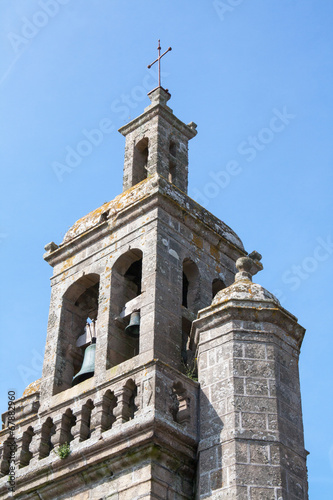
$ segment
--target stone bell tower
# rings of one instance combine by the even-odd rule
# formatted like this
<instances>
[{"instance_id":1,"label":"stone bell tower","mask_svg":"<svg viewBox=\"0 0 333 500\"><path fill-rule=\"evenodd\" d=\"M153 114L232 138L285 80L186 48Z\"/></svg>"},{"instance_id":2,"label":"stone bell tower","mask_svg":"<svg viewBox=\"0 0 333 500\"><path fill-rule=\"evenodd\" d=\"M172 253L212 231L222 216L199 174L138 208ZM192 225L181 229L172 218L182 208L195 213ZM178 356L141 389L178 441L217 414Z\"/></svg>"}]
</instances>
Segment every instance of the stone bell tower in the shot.
<instances>
[{"instance_id":1,"label":"stone bell tower","mask_svg":"<svg viewBox=\"0 0 333 500\"><path fill-rule=\"evenodd\" d=\"M45 260L53 267L52 288L43 372L41 379L31 384L16 402L15 457L15 492L8 493L8 477L13 460L8 413L3 414L3 428L1 432L0 499L9 495L22 499L93 499L132 500L141 498L166 500L241 498L306 499L306 474L297 362L299 350L304 332L295 318L282 308L273 296L250 280L262 267L259 253L253 252L248 258L240 239L230 228L188 197L188 141L196 135L196 124L181 122L168 106L169 92L159 86L149 94L150 104L141 115L119 130L126 137L123 193L77 221L66 234L62 244L46 244Z\"/></svg>"}]
</instances>

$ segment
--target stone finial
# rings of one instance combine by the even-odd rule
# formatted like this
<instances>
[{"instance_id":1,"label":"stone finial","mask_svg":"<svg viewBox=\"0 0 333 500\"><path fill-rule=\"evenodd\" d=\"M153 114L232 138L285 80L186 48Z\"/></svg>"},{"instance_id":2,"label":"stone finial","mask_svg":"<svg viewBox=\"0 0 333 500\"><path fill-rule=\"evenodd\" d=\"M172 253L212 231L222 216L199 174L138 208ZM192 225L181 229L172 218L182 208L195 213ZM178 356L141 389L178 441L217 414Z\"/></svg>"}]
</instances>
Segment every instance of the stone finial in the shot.
<instances>
[{"instance_id":1,"label":"stone finial","mask_svg":"<svg viewBox=\"0 0 333 500\"><path fill-rule=\"evenodd\" d=\"M167 101L171 98L171 94L169 93L167 89L165 89L162 87L157 87L148 93L148 96L151 102L150 106L158 104L161 104L162 106L166 106Z\"/></svg>"},{"instance_id":2,"label":"stone finial","mask_svg":"<svg viewBox=\"0 0 333 500\"><path fill-rule=\"evenodd\" d=\"M252 281L252 277L257 271L255 264L258 264L262 257L257 251L253 251L249 255L244 257L240 257L236 262L236 267L238 271L235 277L235 281L248 280Z\"/></svg>"},{"instance_id":3,"label":"stone finial","mask_svg":"<svg viewBox=\"0 0 333 500\"><path fill-rule=\"evenodd\" d=\"M261 261L262 257L262 255L258 252L254 250L254 251L251 252L251 254L249 254L249 256L252 260L257 261Z\"/></svg>"},{"instance_id":4,"label":"stone finial","mask_svg":"<svg viewBox=\"0 0 333 500\"><path fill-rule=\"evenodd\" d=\"M53 242L49 242L51 243L46 244L44 248L45 249L47 253L51 253L52 252L58 248L58 245Z\"/></svg>"},{"instance_id":5,"label":"stone finial","mask_svg":"<svg viewBox=\"0 0 333 500\"><path fill-rule=\"evenodd\" d=\"M197 127L197 124L195 122L191 121L192 122L188 123L188 127L189 127L194 131L196 131Z\"/></svg>"}]
</instances>

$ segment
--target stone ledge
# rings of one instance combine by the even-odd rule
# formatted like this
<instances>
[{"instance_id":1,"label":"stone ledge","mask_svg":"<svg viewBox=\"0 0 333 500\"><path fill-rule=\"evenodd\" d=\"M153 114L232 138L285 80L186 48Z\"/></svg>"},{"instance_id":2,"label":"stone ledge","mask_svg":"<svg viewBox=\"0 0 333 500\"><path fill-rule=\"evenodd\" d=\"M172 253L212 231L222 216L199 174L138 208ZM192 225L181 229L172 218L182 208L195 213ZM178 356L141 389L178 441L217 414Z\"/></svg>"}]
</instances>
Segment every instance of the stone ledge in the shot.
<instances>
[{"instance_id":1,"label":"stone ledge","mask_svg":"<svg viewBox=\"0 0 333 500\"><path fill-rule=\"evenodd\" d=\"M133 420L118 428L107 431L91 444L88 440L81 443L77 450L73 450L68 458L61 460L56 455L47 457L18 471L16 478L16 498L23 498L21 494L26 495L30 492L50 486L53 482L66 481L84 472L86 479L90 474L92 481L97 480L93 473L106 464L113 474L154 456L153 449L157 448L171 456L176 448L178 465L182 462L194 469L196 458L196 440L191 439L174 426L151 415L150 417L139 423ZM4 477L0 481L0 498L8 498L4 494L7 490L6 483L8 478Z\"/></svg>"}]
</instances>

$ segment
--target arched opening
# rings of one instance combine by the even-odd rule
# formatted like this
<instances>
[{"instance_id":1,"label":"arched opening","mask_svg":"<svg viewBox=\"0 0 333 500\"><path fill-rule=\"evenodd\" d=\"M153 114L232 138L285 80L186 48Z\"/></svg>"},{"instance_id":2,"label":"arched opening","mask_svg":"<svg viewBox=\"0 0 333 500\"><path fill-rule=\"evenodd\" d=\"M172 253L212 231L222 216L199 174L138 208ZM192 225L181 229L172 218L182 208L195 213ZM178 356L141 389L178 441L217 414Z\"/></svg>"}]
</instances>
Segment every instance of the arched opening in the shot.
<instances>
[{"instance_id":1,"label":"arched opening","mask_svg":"<svg viewBox=\"0 0 333 500\"><path fill-rule=\"evenodd\" d=\"M183 364L185 365L187 369L191 369L193 361L194 355L189 348L190 333L193 320L195 319L200 305L200 279L198 267L191 259L185 259L183 262L182 298L182 341L181 356Z\"/></svg>"},{"instance_id":2,"label":"arched opening","mask_svg":"<svg viewBox=\"0 0 333 500\"><path fill-rule=\"evenodd\" d=\"M177 152L176 144L174 141L170 141L169 148L169 182L176 184L176 150Z\"/></svg>"},{"instance_id":3,"label":"arched opening","mask_svg":"<svg viewBox=\"0 0 333 500\"><path fill-rule=\"evenodd\" d=\"M97 326L96 325L98 313L99 285L99 275L95 274L89 274L82 277L70 286L63 296L59 336L58 341L54 394L62 391L72 386L73 377L81 370L84 358L86 348L94 341L93 338L96 337ZM88 373L86 377L81 377L80 382L89 376L93 376L93 371Z\"/></svg>"},{"instance_id":4,"label":"arched opening","mask_svg":"<svg viewBox=\"0 0 333 500\"><path fill-rule=\"evenodd\" d=\"M107 369L131 358L139 353L140 311L141 306L140 297L142 290L142 251L138 249L132 249L127 252L118 258L113 267L111 273L111 305L110 310L112 317L111 317L108 344Z\"/></svg>"},{"instance_id":5,"label":"arched opening","mask_svg":"<svg viewBox=\"0 0 333 500\"><path fill-rule=\"evenodd\" d=\"M174 158L176 158L176 153L177 149L175 141L173 141L171 140L169 144L169 154Z\"/></svg>"},{"instance_id":6,"label":"arched opening","mask_svg":"<svg viewBox=\"0 0 333 500\"><path fill-rule=\"evenodd\" d=\"M149 151L148 148L148 138L145 137L138 142L134 147L133 164L133 180L132 185L136 184L147 178L147 171Z\"/></svg>"},{"instance_id":7,"label":"arched opening","mask_svg":"<svg viewBox=\"0 0 333 500\"><path fill-rule=\"evenodd\" d=\"M226 288L226 286L225 284L221 279L217 278L213 280L212 285L212 298L214 298L217 293L221 290L225 288Z\"/></svg>"},{"instance_id":8,"label":"arched opening","mask_svg":"<svg viewBox=\"0 0 333 500\"><path fill-rule=\"evenodd\" d=\"M200 292L199 273L197 265L190 259L185 259L183 262L183 284L182 305L188 309L193 312L197 312L200 299Z\"/></svg>"}]
</instances>

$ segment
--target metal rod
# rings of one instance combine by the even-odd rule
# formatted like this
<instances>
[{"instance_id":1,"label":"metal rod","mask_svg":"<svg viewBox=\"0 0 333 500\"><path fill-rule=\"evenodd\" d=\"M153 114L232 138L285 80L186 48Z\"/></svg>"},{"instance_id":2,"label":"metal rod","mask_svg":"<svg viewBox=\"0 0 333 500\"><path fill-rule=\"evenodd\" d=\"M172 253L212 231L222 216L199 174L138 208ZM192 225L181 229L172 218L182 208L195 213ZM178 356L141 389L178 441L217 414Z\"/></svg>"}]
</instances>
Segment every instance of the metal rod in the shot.
<instances>
[{"instance_id":1,"label":"metal rod","mask_svg":"<svg viewBox=\"0 0 333 500\"><path fill-rule=\"evenodd\" d=\"M170 51L173 49L170 46L161 56L161 51L160 40L158 40L158 49L157 47L158 53L158 58L148 65L148 69L150 69L157 61L158 63L158 87L161 87L161 58Z\"/></svg>"}]
</instances>

